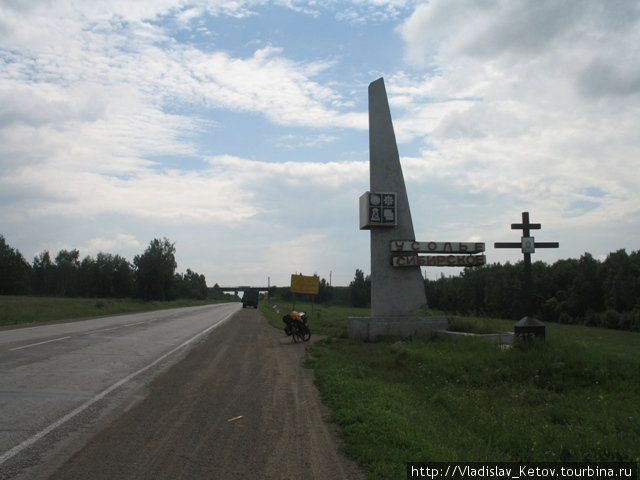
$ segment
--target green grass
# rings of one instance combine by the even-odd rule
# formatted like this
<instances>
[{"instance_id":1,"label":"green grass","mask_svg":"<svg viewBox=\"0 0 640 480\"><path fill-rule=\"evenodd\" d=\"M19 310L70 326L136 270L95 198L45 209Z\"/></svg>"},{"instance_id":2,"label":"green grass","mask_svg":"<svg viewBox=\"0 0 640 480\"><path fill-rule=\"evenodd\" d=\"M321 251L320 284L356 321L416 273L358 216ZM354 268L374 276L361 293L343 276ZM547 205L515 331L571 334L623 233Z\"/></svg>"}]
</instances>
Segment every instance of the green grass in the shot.
<instances>
[{"instance_id":1,"label":"green grass","mask_svg":"<svg viewBox=\"0 0 640 480\"><path fill-rule=\"evenodd\" d=\"M368 309L342 306L326 306L297 301L295 305L296 311L300 312L305 311L308 316L308 324L312 334L327 336L339 337L346 336L346 318L352 316L367 316L370 314ZM281 318L290 311L292 306L291 302L271 302L261 301L259 305L260 310L272 326L279 329L284 329L284 324ZM273 305L278 305L279 309L279 314L273 311Z\"/></svg>"},{"instance_id":2,"label":"green grass","mask_svg":"<svg viewBox=\"0 0 640 480\"><path fill-rule=\"evenodd\" d=\"M370 479L406 478L406 462L415 461L640 461L640 334L576 326L547 324L547 341L526 347L503 350L492 344L472 338L458 341L411 339L367 343L343 338L347 316L367 316L368 310L320 307L318 317L310 321L312 332L332 332L315 347L313 360L306 364L315 370L316 383L323 398L333 411L333 420L340 426L347 453L366 469ZM515 321L491 320L490 324L498 329L512 331ZM465 318L464 323L475 323L476 319Z\"/></svg>"},{"instance_id":3,"label":"green grass","mask_svg":"<svg viewBox=\"0 0 640 480\"><path fill-rule=\"evenodd\" d=\"M0 326L82 318L170 308L175 308L213 303L209 301L177 300L173 301L158 301L146 302L138 300L126 299L67 298L48 297L12 296L0 296Z\"/></svg>"},{"instance_id":4,"label":"green grass","mask_svg":"<svg viewBox=\"0 0 640 480\"><path fill-rule=\"evenodd\" d=\"M512 327L507 326L495 319L483 318L478 318L460 317L457 316L453 317L449 317L449 331L466 332L480 334L497 333L503 331L512 331Z\"/></svg>"},{"instance_id":5,"label":"green grass","mask_svg":"<svg viewBox=\"0 0 640 480\"><path fill-rule=\"evenodd\" d=\"M298 303L295 309L308 312L311 333L327 337L318 343L307 366L314 369L317 386L325 402L333 409L333 420L341 429L345 451L365 468L370 479L406 478L406 463L412 461L640 461L640 334L579 326L547 324L547 341L527 347L502 350L489 343L472 339L458 341L411 339L407 340L389 339L374 344L345 339L346 318L350 316L369 316L369 310L346 307L328 307ZM0 301L0 325L68 319L201 304L205 302L147 302L111 299L77 299L1 296ZM472 331L487 329L512 330L514 321L462 318L463 327ZM282 330L282 317L292 306L285 303L277 315L268 302L260 302L260 308L274 326Z\"/></svg>"}]
</instances>

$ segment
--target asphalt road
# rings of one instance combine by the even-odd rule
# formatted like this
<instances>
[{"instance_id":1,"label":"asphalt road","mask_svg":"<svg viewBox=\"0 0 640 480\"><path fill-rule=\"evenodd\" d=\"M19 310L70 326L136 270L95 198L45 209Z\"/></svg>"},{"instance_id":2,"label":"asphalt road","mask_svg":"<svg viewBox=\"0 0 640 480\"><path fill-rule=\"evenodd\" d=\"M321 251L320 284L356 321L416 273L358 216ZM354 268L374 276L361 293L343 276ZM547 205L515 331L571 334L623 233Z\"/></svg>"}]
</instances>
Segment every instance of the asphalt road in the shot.
<instances>
[{"instance_id":1,"label":"asphalt road","mask_svg":"<svg viewBox=\"0 0 640 480\"><path fill-rule=\"evenodd\" d=\"M0 331L0 479L44 478L62 462L89 436L103 428L146 396L149 384L155 377L186 356L191 349L233 316L242 306L237 303L150 312Z\"/></svg>"},{"instance_id":2,"label":"asphalt road","mask_svg":"<svg viewBox=\"0 0 640 480\"><path fill-rule=\"evenodd\" d=\"M185 358L171 366L154 379L146 396L96 434L91 436L79 450L47 477L31 477L52 480L109 480L124 479L147 480L263 480L267 479L282 480L359 480L364 478L363 472L340 452L340 442L334 425L327 422L330 412L322 403L313 382L313 371L302 366L317 337L313 336L308 343L296 344L280 330L272 328L260 312L244 308L194 347Z\"/></svg>"}]
</instances>

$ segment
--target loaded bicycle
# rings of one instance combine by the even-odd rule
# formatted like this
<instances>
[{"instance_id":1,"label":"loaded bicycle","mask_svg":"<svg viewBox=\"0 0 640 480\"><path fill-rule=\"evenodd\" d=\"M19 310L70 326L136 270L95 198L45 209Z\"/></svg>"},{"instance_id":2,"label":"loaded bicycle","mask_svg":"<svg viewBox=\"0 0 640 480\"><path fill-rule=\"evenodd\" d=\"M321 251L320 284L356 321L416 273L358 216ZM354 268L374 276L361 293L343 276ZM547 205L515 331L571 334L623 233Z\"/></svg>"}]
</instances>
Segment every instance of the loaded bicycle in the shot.
<instances>
[{"instance_id":1,"label":"loaded bicycle","mask_svg":"<svg viewBox=\"0 0 640 480\"><path fill-rule=\"evenodd\" d=\"M306 312L299 312L293 311L283 317L283 321L285 324L285 332L288 336L292 336L295 343L301 343L309 340L311 335L309 328L307 324L308 318Z\"/></svg>"}]
</instances>

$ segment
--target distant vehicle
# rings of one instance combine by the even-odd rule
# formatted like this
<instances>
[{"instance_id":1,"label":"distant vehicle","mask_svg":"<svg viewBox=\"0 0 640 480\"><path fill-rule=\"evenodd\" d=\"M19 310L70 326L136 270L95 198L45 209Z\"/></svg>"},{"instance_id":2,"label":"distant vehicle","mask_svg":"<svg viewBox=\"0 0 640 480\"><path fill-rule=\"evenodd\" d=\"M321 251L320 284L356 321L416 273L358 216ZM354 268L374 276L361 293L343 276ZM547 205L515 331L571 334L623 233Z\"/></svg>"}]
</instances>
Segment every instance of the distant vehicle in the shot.
<instances>
[{"instance_id":1,"label":"distant vehicle","mask_svg":"<svg viewBox=\"0 0 640 480\"><path fill-rule=\"evenodd\" d=\"M259 300L259 292L256 290L245 290L242 299L243 308L248 308L246 307L251 306L257 309Z\"/></svg>"}]
</instances>

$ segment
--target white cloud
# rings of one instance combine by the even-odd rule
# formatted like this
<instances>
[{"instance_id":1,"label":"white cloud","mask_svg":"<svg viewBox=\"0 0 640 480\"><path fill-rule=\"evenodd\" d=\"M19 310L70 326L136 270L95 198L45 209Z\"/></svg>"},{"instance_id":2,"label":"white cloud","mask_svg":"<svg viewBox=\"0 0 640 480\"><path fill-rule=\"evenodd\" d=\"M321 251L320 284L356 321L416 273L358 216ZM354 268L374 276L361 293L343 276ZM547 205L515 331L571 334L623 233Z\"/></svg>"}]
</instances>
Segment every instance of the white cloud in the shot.
<instances>
[{"instance_id":1,"label":"white cloud","mask_svg":"<svg viewBox=\"0 0 640 480\"><path fill-rule=\"evenodd\" d=\"M219 281L218 270L240 281L253 270L269 271L277 283L284 284L293 268L310 274L322 266L347 285L356 268L368 269L367 234L357 230L357 197L368 188L366 76L383 70L418 234L438 240L501 239L522 210L528 210L546 226L576 245L574 231L604 243L605 232L621 231L623 246L638 236L640 180L635 173L640 155L640 90L638 2L441 1L366 0L350 2L238 1L81 2L62 0L54 2L3 2L0 6L0 217L3 227L32 234L39 221L56 241L37 240L37 246L134 251L156 235L176 241L183 268L205 266L208 280ZM359 64L344 65L346 56L319 47L306 59L294 43L305 34L283 23L267 24L259 33L242 34L245 23L233 23L243 48L222 50L217 43L225 33L214 21L223 16L228 22L277 17L285 8L327 25L327 34L342 33ZM369 53L370 39L406 16L396 33L405 40L406 52L393 50L393 44ZM248 130L240 142L225 138L233 128ZM272 43L269 32L289 30L289 34ZM621 246L610 232L606 245ZM116 223L106 230L105 219Z\"/></svg>"},{"instance_id":2,"label":"white cloud","mask_svg":"<svg viewBox=\"0 0 640 480\"><path fill-rule=\"evenodd\" d=\"M325 62L297 63L282 57L280 48L268 47L256 51L252 57L244 59L232 58L224 52L215 52L211 54L191 49L179 52L178 56L185 59L184 66L188 71L186 80L191 83L192 90L186 94L190 97L198 96L213 107L221 107L242 111L259 112L276 124L288 125L326 127L330 126L366 128L366 115L351 113L341 113L333 107L340 107L343 101L338 93L311 80L310 77L319 73L331 65Z\"/></svg>"},{"instance_id":3,"label":"white cloud","mask_svg":"<svg viewBox=\"0 0 640 480\"><path fill-rule=\"evenodd\" d=\"M292 161L278 163L245 159L228 155L209 157L208 162L215 168L221 168L228 177L235 179L242 179L248 186L252 183L257 184L279 181L290 186L296 186L308 190L309 186L336 189L350 186L355 181L368 174L368 163L361 161L338 162L330 161L326 162Z\"/></svg>"},{"instance_id":4,"label":"white cloud","mask_svg":"<svg viewBox=\"0 0 640 480\"><path fill-rule=\"evenodd\" d=\"M180 171L162 168L156 156L196 156L200 153L191 139L212 122L202 117L167 113L166 108L183 101L193 105L207 104L211 109L225 109L262 114L276 124L366 128L366 114L340 113L342 95L310 79L332 66L325 61L293 62L282 55L282 49L271 47L260 49L248 58L235 58L221 51L206 52L173 42L159 26L146 21L172 12L172 2L142 5L116 1L106 5L64 2L57 5L43 3L21 10L5 6L0 39L6 68L0 74L0 158L0 184L15 191L31 192L29 200L23 204L27 217L54 215L87 217L107 213L119 213L147 218L207 220L233 224L252 217L259 211L251 204L253 176L246 177L230 163L220 163L202 171ZM207 13L244 14L247 3L206 4ZM282 166L277 174L294 171L301 175L316 175L317 166L303 164ZM192 18L206 9L201 4L185 16ZM283 175L287 184L298 180ZM266 171L259 162L251 167ZM330 136L320 135L319 139L329 140Z\"/></svg>"},{"instance_id":5,"label":"white cloud","mask_svg":"<svg viewBox=\"0 0 640 480\"><path fill-rule=\"evenodd\" d=\"M133 249L142 251L145 247L144 243L139 241L134 235L123 233L119 233L114 236L109 238L99 237L95 237L90 239L87 244L78 248L85 256L88 255L94 256L101 252L107 253L127 251Z\"/></svg>"},{"instance_id":6,"label":"white cloud","mask_svg":"<svg viewBox=\"0 0 640 480\"><path fill-rule=\"evenodd\" d=\"M429 165L439 165L428 171L469 191L509 195L519 203L545 208L559 224L561 218L582 213L601 226L638 213L638 207L630 199L638 200L638 178L632 179L623 172L636 169L640 143L635 132L640 130L638 47L640 36L638 8L629 2L473 2L446 2L437 0L418 7L401 29L407 45L407 59L432 71L421 78L399 75L391 79L390 93L400 98L400 106L407 112L398 123L416 137L422 128L429 146L422 154ZM596 201L587 209L575 209L576 202L585 201L578 192L597 186L608 194L606 201Z\"/></svg>"},{"instance_id":7,"label":"white cloud","mask_svg":"<svg viewBox=\"0 0 640 480\"><path fill-rule=\"evenodd\" d=\"M412 16L402 25L401 32L407 42L407 56L413 62L424 65L435 59L443 67L449 60L466 58L492 61L502 59L510 63L529 63L533 57L551 54L568 46L579 48L576 53L593 55L603 50L610 50L613 45L625 51L633 50L637 47L626 43L631 38L638 37L637 26L640 9L635 2L598 0L555 2L529 2L525 0L501 0L490 2L433 0L416 8Z\"/></svg>"}]
</instances>

